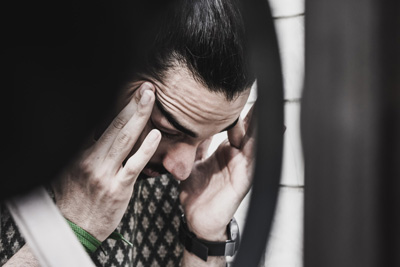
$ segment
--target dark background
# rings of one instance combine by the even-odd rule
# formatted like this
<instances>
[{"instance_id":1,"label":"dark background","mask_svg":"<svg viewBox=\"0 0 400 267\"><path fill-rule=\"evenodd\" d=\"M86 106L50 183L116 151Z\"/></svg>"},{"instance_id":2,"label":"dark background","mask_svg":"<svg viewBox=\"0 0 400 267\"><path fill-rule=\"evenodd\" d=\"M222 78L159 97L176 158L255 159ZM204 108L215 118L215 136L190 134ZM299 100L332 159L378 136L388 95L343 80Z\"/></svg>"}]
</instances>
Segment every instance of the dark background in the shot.
<instances>
[{"instance_id":1,"label":"dark background","mask_svg":"<svg viewBox=\"0 0 400 267\"><path fill-rule=\"evenodd\" d=\"M103 1L48 1L41 2L35 1L1 2L0 7L1 17L1 93L2 121L0 191L1 200L17 192L22 192L26 189L54 178L80 148L91 132L111 109L118 90L124 82L130 69L141 60L140 48L144 46L151 35L144 26L163 9L161 1Z\"/></svg>"}]
</instances>

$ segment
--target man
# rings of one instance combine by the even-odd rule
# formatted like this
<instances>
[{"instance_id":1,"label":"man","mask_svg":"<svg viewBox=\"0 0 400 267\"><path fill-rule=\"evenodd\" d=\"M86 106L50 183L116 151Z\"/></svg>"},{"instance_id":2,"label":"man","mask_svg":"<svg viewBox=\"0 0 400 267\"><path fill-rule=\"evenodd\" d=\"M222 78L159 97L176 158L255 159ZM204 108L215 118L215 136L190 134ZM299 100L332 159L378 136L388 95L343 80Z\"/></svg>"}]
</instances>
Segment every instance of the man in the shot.
<instances>
[{"instance_id":1,"label":"man","mask_svg":"<svg viewBox=\"0 0 400 267\"><path fill-rule=\"evenodd\" d=\"M144 64L138 66L121 96L121 110L101 136L74 161L52 185L56 203L64 217L103 243L104 255L99 249L93 259L97 265L110 266L140 265L145 266L177 266L181 260L182 266L225 266L224 256L208 256L206 261L178 243L177 231L180 222L176 220L177 216L167 217L171 213L180 214L180 202L188 230L196 235L198 239L214 242L224 242L228 239L227 226L240 203L250 188L252 175L254 132L250 126L250 115L243 120L239 117L248 97L254 79L248 68L242 21L234 1L211 0L203 1L191 1L177 0L168 5L163 17L156 20L156 36L153 45L146 50ZM36 266L35 259L25 245L4 266ZM203 154L212 136L222 131L228 131L228 138L213 155L205 159ZM107 239L116 228L122 230L121 223L130 227L124 230L124 236L134 242L135 247L131 249L127 245ZM170 238L164 236L164 225L173 224ZM145 191L155 184L157 188L150 197ZM143 216L138 210L148 209L153 217ZM157 250L157 259L151 259L151 250ZM168 195L172 195L168 202L158 201ZM152 232L147 229L152 226L156 230ZM179 201L176 190L179 185ZM138 261L139 253L143 257ZM143 232L136 231L143 228Z\"/></svg>"}]
</instances>

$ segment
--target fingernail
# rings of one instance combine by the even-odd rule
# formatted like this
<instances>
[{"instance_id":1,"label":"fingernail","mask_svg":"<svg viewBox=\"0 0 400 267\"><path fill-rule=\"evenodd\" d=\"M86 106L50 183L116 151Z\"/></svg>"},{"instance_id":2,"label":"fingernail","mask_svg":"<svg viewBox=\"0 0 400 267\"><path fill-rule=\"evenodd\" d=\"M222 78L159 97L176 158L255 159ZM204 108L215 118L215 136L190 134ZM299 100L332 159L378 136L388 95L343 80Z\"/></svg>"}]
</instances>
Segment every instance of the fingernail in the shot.
<instances>
[{"instance_id":1,"label":"fingernail","mask_svg":"<svg viewBox=\"0 0 400 267\"><path fill-rule=\"evenodd\" d=\"M142 96L145 91L148 90L152 90L152 84L147 82L143 83L140 89L140 95Z\"/></svg>"},{"instance_id":2,"label":"fingernail","mask_svg":"<svg viewBox=\"0 0 400 267\"><path fill-rule=\"evenodd\" d=\"M142 105L145 105L149 103L151 98L151 95L149 91L145 91L142 96L140 101Z\"/></svg>"}]
</instances>

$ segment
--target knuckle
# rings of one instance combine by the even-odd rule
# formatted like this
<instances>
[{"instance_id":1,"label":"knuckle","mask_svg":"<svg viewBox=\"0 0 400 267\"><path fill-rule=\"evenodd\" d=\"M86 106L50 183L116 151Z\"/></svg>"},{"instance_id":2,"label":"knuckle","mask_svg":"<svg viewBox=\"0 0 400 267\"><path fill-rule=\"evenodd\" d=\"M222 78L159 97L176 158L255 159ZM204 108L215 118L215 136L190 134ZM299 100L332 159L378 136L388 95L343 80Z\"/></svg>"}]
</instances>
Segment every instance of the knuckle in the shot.
<instances>
[{"instance_id":1,"label":"knuckle","mask_svg":"<svg viewBox=\"0 0 400 267\"><path fill-rule=\"evenodd\" d=\"M141 170L139 170L137 166L128 161L128 162L125 166L125 168L126 174L130 176L130 177L134 177L138 176Z\"/></svg>"},{"instance_id":2,"label":"knuckle","mask_svg":"<svg viewBox=\"0 0 400 267\"><path fill-rule=\"evenodd\" d=\"M106 132L102 134L101 142L104 143L106 143L113 139L113 134L109 132Z\"/></svg>"},{"instance_id":3,"label":"knuckle","mask_svg":"<svg viewBox=\"0 0 400 267\"><path fill-rule=\"evenodd\" d=\"M107 157L111 159L115 159L118 155L119 153L118 149L117 149L113 147L114 148L111 148L107 156Z\"/></svg>"},{"instance_id":4,"label":"knuckle","mask_svg":"<svg viewBox=\"0 0 400 267\"><path fill-rule=\"evenodd\" d=\"M101 192L107 187L104 184L103 179L101 179L101 176L97 175L93 175L90 184L91 190L97 192Z\"/></svg>"},{"instance_id":5,"label":"knuckle","mask_svg":"<svg viewBox=\"0 0 400 267\"><path fill-rule=\"evenodd\" d=\"M141 96L139 92L141 90L137 90L134 95L133 97L135 102L136 102L136 104L140 103Z\"/></svg>"},{"instance_id":6,"label":"knuckle","mask_svg":"<svg viewBox=\"0 0 400 267\"><path fill-rule=\"evenodd\" d=\"M90 175L92 173L93 165L92 161L89 159L83 159L85 160L81 160L78 164L78 168L79 172L83 174L85 177Z\"/></svg>"},{"instance_id":7,"label":"knuckle","mask_svg":"<svg viewBox=\"0 0 400 267\"><path fill-rule=\"evenodd\" d=\"M113 121L112 123L114 128L115 127L117 129L122 129L124 127L125 123L125 121L120 117L116 117Z\"/></svg>"},{"instance_id":8,"label":"knuckle","mask_svg":"<svg viewBox=\"0 0 400 267\"><path fill-rule=\"evenodd\" d=\"M118 192L117 187L110 185L106 186L103 186L103 192L104 196L109 200L107 201L112 201L118 196Z\"/></svg>"},{"instance_id":9,"label":"knuckle","mask_svg":"<svg viewBox=\"0 0 400 267\"><path fill-rule=\"evenodd\" d=\"M106 174L103 172L96 170L93 169L91 164L86 161L84 161L79 164L79 169L75 176L80 179L80 184L84 185L85 186L89 186L91 191L94 192L101 192L105 190L106 188L105 182L106 180Z\"/></svg>"},{"instance_id":10,"label":"knuckle","mask_svg":"<svg viewBox=\"0 0 400 267\"><path fill-rule=\"evenodd\" d=\"M125 131L119 133L114 144L110 149L109 154L108 152L108 157L113 159L119 156L125 148L130 144L133 139L132 135L129 132Z\"/></svg>"},{"instance_id":11,"label":"knuckle","mask_svg":"<svg viewBox=\"0 0 400 267\"><path fill-rule=\"evenodd\" d=\"M143 108L138 108L137 113L136 111L136 116L139 118L143 118L147 116L149 114L149 110L146 109L146 107L141 107Z\"/></svg>"},{"instance_id":12,"label":"knuckle","mask_svg":"<svg viewBox=\"0 0 400 267\"><path fill-rule=\"evenodd\" d=\"M152 145L154 144L148 144L141 149L142 157L145 158L149 158L153 155L154 151L153 147Z\"/></svg>"},{"instance_id":13,"label":"knuckle","mask_svg":"<svg viewBox=\"0 0 400 267\"><path fill-rule=\"evenodd\" d=\"M109 187L107 184L108 179L107 178L107 173L103 172L95 172L97 173L93 173L91 179L90 184L91 188L98 192L107 192L109 188Z\"/></svg>"},{"instance_id":14,"label":"knuckle","mask_svg":"<svg viewBox=\"0 0 400 267\"><path fill-rule=\"evenodd\" d=\"M121 144L124 144L129 143L129 142L132 138L131 134L129 133L131 132L125 131L121 131L118 136L117 138L117 142Z\"/></svg>"}]
</instances>

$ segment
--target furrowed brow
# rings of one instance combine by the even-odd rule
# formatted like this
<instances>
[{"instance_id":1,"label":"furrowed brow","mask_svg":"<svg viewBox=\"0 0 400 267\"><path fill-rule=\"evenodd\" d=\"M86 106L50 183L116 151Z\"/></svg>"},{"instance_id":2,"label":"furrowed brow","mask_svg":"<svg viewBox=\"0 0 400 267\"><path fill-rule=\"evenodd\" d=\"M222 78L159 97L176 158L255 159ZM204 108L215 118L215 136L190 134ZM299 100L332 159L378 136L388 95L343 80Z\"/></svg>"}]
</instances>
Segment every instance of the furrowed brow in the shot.
<instances>
[{"instance_id":1,"label":"furrowed brow","mask_svg":"<svg viewBox=\"0 0 400 267\"><path fill-rule=\"evenodd\" d=\"M238 117L233 123L221 131L222 132L227 131L233 128L237 123L239 119Z\"/></svg>"},{"instance_id":2,"label":"furrowed brow","mask_svg":"<svg viewBox=\"0 0 400 267\"><path fill-rule=\"evenodd\" d=\"M198 138L198 134L190 130L183 126L176 120L174 116L165 109L157 98L156 97L155 102L156 104L161 113L164 115L171 125L175 127L178 130L194 138Z\"/></svg>"}]
</instances>

